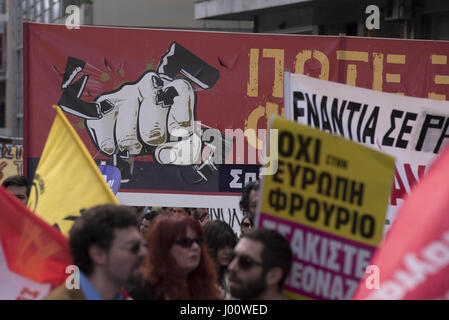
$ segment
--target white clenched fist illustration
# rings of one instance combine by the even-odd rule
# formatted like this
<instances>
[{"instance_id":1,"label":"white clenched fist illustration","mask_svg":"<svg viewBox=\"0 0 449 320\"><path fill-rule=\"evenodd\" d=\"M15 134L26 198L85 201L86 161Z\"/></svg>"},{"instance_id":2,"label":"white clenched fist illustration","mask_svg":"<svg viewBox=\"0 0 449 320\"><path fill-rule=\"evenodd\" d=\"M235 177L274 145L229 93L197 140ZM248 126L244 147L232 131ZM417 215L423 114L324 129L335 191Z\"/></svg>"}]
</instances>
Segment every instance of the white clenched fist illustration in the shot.
<instances>
[{"instance_id":1,"label":"white clenched fist illustration","mask_svg":"<svg viewBox=\"0 0 449 320\"><path fill-rule=\"evenodd\" d=\"M97 105L105 101L113 108L100 119L87 120L86 125L98 148L104 153L110 155L116 153L117 149L121 152L127 151L129 155L138 155L142 152L143 144L156 148L154 155L158 162L164 164L189 165L199 162L201 141L194 131L194 121L195 93L189 81L183 79L167 80L161 78L156 72L148 72L139 80L135 83L125 85L115 92L104 94L96 99Z\"/></svg>"},{"instance_id":2,"label":"white clenched fist illustration","mask_svg":"<svg viewBox=\"0 0 449 320\"><path fill-rule=\"evenodd\" d=\"M212 88L219 79L219 71L177 43L173 42L161 59L157 69L145 72L137 81L124 84L115 91L105 92L96 97L92 103L81 99L90 75L82 72L87 62L74 57L68 57L66 67L61 84L62 94L58 103L65 112L85 119L85 123L91 138L96 147L104 154L113 157L129 157L148 154L153 154L156 161L162 164L189 165L199 164L202 144L200 138L195 131L195 118L196 94L194 85L204 90Z\"/></svg>"}]
</instances>

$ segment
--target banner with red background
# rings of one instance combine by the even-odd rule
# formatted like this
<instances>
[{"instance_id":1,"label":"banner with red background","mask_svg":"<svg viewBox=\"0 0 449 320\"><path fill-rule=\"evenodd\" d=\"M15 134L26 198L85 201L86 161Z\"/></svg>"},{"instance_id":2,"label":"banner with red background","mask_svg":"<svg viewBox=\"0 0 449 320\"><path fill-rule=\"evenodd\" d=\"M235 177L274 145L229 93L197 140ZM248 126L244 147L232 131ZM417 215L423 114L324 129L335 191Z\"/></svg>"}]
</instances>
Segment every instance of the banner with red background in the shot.
<instances>
[{"instance_id":1,"label":"banner with red background","mask_svg":"<svg viewBox=\"0 0 449 320\"><path fill-rule=\"evenodd\" d=\"M187 206L208 207L212 202L216 206L237 206L242 186L259 175L260 157L263 152L267 123L271 114L283 114L283 70L361 87L424 98L445 99L449 98L449 42L359 38L349 37L219 33L208 32L91 27L69 30L64 26L24 23L24 161L27 175L31 177L36 167L51 126L53 104L60 104L96 162L115 165L121 169L122 182L118 197L121 203L139 205ZM167 149L181 152L183 140L191 145L190 163L177 163Z\"/></svg>"}]
</instances>

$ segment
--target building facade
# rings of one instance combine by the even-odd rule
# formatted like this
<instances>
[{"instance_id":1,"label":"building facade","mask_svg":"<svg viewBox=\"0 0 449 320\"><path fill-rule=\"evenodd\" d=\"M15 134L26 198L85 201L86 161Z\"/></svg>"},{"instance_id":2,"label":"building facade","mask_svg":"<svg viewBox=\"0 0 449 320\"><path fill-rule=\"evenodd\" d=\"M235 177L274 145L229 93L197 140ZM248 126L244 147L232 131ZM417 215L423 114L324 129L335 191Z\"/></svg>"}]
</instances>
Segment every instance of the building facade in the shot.
<instances>
[{"instance_id":1,"label":"building facade","mask_svg":"<svg viewBox=\"0 0 449 320\"><path fill-rule=\"evenodd\" d=\"M433 0L203 0L195 2L195 17L202 20L215 19L246 21L252 21L254 25L253 32L268 33L330 35L344 34L350 36L381 37L415 39L449 40L449 1ZM380 20L379 29L368 30L365 26L366 19L371 15L366 12L369 5L374 5L378 7Z\"/></svg>"},{"instance_id":2,"label":"building facade","mask_svg":"<svg viewBox=\"0 0 449 320\"><path fill-rule=\"evenodd\" d=\"M7 137L23 137L23 131L23 39L22 24L24 20L33 22L65 24L71 13L69 6L74 5L79 8L80 25L159 28L245 32L251 32L253 28L253 21L209 21L196 20L194 16L194 0L51 0L0 0L0 31L2 50L0 68L0 136Z\"/></svg>"},{"instance_id":3,"label":"building facade","mask_svg":"<svg viewBox=\"0 0 449 320\"><path fill-rule=\"evenodd\" d=\"M23 130L23 67L22 20L45 23L65 23L67 16L67 6L76 5L80 10L80 25L87 25L179 29L242 32L324 35L338 35L416 39L449 40L449 1L430 0L237 0L51 0L0 0L0 43L1 47L0 60L0 136L13 137L21 137ZM365 23L370 14L365 11L369 5L376 5L380 11L380 29L367 30Z\"/></svg>"},{"instance_id":4,"label":"building facade","mask_svg":"<svg viewBox=\"0 0 449 320\"><path fill-rule=\"evenodd\" d=\"M2 62L0 70L0 136L16 140L20 140L23 134L23 37L22 24L23 20L46 23L60 23L63 16L62 12L63 0L0 0L1 19L2 53Z\"/></svg>"},{"instance_id":5,"label":"building facade","mask_svg":"<svg viewBox=\"0 0 449 320\"><path fill-rule=\"evenodd\" d=\"M119 26L134 27L157 28L178 29L199 30L241 32L252 32L253 28L253 21L224 20L217 19L201 20L195 19L194 10L195 0L133 0L129 1L117 0L94 0L92 3L92 11L93 13L92 24L100 26Z\"/></svg>"}]
</instances>

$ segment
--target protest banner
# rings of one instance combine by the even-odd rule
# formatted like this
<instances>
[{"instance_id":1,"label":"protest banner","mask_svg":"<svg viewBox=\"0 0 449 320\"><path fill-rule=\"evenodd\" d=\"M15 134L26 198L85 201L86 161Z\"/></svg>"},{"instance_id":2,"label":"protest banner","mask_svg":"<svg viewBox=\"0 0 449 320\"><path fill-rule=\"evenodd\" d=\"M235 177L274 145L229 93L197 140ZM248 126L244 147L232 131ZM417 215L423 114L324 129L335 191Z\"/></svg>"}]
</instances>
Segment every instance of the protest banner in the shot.
<instances>
[{"instance_id":1,"label":"protest banner","mask_svg":"<svg viewBox=\"0 0 449 320\"><path fill-rule=\"evenodd\" d=\"M393 156L396 160L395 179L390 198L387 220L386 232L394 221L397 210L416 182L422 179L429 165L449 139L449 102L408 97L329 82L301 75L286 74L285 96L286 114L287 118L345 138L362 144Z\"/></svg>"},{"instance_id":2,"label":"protest banner","mask_svg":"<svg viewBox=\"0 0 449 320\"><path fill-rule=\"evenodd\" d=\"M42 299L53 289L65 281L67 276L66 267L72 264L72 259L66 238L56 230L30 211L4 188L0 186L0 202L2 206L0 214L0 300L33 300Z\"/></svg>"},{"instance_id":3,"label":"protest banner","mask_svg":"<svg viewBox=\"0 0 449 320\"><path fill-rule=\"evenodd\" d=\"M237 207L211 207L207 209L209 210L210 220L220 220L226 222L233 230L236 235L240 237L240 224L243 218L242 211Z\"/></svg>"},{"instance_id":4,"label":"protest banner","mask_svg":"<svg viewBox=\"0 0 449 320\"><path fill-rule=\"evenodd\" d=\"M10 176L19 175L23 175L23 147L22 143L13 143L11 139L0 138L0 184L5 179Z\"/></svg>"},{"instance_id":5,"label":"protest banner","mask_svg":"<svg viewBox=\"0 0 449 320\"><path fill-rule=\"evenodd\" d=\"M272 120L271 129L278 130L278 168L276 174L263 177L263 188L260 205L260 213L255 224L259 227L275 229L284 235L290 242L293 254L293 262L291 271L284 288L290 298L337 299L350 299L383 235L383 227L394 170L394 158L377 151L319 130L278 117ZM270 155L270 161L275 161L276 155Z\"/></svg>"},{"instance_id":6,"label":"protest banner","mask_svg":"<svg viewBox=\"0 0 449 320\"><path fill-rule=\"evenodd\" d=\"M33 180L28 203L28 207L50 224L58 228L63 234L67 235L73 223L80 215L83 209L87 209L96 205L109 203L118 204L118 202L109 186L73 128L68 121L59 107L54 106L57 112Z\"/></svg>"},{"instance_id":7,"label":"protest banner","mask_svg":"<svg viewBox=\"0 0 449 320\"><path fill-rule=\"evenodd\" d=\"M441 42L323 36L248 34L81 26L79 30L67 30L66 26L24 23L24 144L26 173L30 178L38 163L52 120L51 104L59 104L98 165L103 161L120 169L122 182L117 197L121 203L131 205L174 206L173 201L188 207L209 207L211 202L218 207L238 207L239 196L245 181L258 177L270 115L283 114L284 98L284 70L328 80L386 92L401 92L410 96L449 99L449 87L447 83L449 43ZM186 160L167 150L179 150L186 146Z\"/></svg>"},{"instance_id":8,"label":"protest banner","mask_svg":"<svg viewBox=\"0 0 449 320\"><path fill-rule=\"evenodd\" d=\"M448 214L449 202L448 198L449 190L449 150L447 146L438 156L421 182L415 187L399 209L396 221L371 262L373 268L360 283L354 299L409 300L449 299L449 223Z\"/></svg>"}]
</instances>

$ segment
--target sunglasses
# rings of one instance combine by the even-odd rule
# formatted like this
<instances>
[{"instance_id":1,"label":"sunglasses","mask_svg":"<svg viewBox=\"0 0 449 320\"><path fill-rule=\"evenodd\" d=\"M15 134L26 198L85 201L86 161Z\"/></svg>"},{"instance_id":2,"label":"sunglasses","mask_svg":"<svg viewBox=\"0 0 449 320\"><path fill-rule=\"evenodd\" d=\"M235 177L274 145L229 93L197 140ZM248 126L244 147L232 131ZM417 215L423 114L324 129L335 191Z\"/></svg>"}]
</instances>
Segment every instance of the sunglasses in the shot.
<instances>
[{"instance_id":1,"label":"sunglasses","mask_svg":"<svg viewBox=\"0 0 449 320\"><path fill-rule=\"evenodd\" d=\"M197 243L199 247L200 246L201 246L204 241L205 240L201 237L193 238L194 239L185 237L183 238L181 238L174 241L174 244L176 244L182 247L183 248L191 248L193 244L193 243Z\"/></svg>"},{"instance_id":2,"label":"sunglasses","mask_svg":"<svg viewBox=\"0 0 449 320\"><path fill-rule=\"evenodd\" d=\"M252 258L250 256L244 255L239 255L237 254L233 251L230 256L230 261L232 262L235 258L239 259L237 261L238 267L242 270L248 270L252 268L252 267L256 265L259 266L264 267L264 264L256 261Z\"/></svg>"},{"instance_id":3,"label":"sunglasses","mask_svg":"<svg viewBox=\"0 0 449 320\"><path fill-rule=\"evenodd\" d=\"M248 228L248 227L252 227L253 225L251 223L245 222L241 224L243 225L241 226Z\"/></svg>"},{"instance_id":4,"label":"sunglasses","mask_svg":"<svg viewBox=\"0 0 449 320\"><path fill-rule=\"evenodd\" d=\"M132 242L124 245L119 248L127 250L130 252L134 254L138 254L142 246L145 247L147 246L147 242L143 241L135 241L137 242Z\"/></svg>"}]
</instances>

